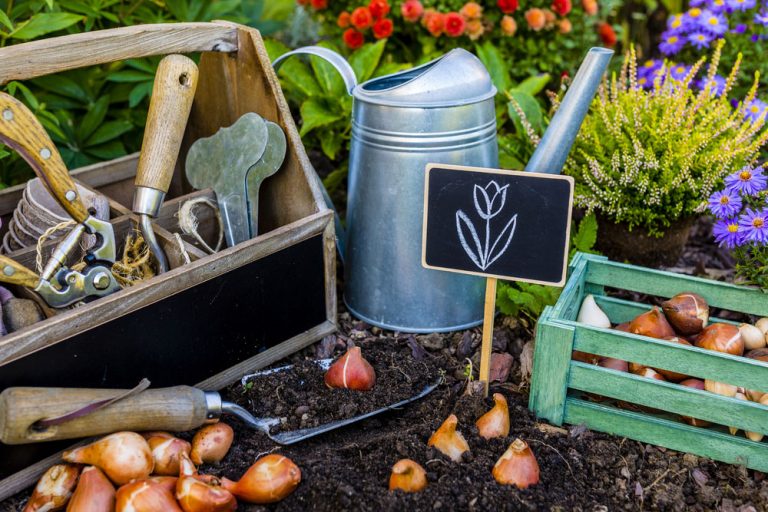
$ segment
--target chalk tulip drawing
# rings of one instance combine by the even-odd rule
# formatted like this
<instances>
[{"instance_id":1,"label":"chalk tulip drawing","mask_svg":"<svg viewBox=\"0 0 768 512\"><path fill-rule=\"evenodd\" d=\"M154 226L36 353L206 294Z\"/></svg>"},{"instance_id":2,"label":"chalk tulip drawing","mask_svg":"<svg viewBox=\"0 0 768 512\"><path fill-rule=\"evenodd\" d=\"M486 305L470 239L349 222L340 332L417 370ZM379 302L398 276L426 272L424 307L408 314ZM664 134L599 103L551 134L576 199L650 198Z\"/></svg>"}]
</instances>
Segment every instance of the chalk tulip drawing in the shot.
<instances>
[{"instance_id":1,"label":"chalk tulip drawing","mask_svg":"<svg viewBox=\"0 0 768 512\"><path fill-rule=\"evenodd\" d=\"M493 180L484 187L474 184L474 205L478 214L485 222L484 244L482 243L475 225L466 213L460 209L456 213L456 221L457 231L462 247L473 262L481 271L485 271L506 252L514 236L517 220L517 214L513 215L491 244L491 220L498 216L504 208L506 201L508 185L501 187Z\"/></svg>"}]
</instances>

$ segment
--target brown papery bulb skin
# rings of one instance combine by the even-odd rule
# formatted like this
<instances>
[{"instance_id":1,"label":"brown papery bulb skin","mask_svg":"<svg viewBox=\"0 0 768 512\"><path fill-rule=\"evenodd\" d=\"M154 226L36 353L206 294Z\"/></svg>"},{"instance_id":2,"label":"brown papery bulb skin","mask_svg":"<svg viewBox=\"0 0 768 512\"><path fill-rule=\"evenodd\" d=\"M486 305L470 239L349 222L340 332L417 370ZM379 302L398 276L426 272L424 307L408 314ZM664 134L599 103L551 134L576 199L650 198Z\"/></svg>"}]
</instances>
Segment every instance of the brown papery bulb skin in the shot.
<instances>
[{"instance_id":1,"label":"brown papery bulb skin","mask_svg":"<svg viewBox=\"0 0 768 512\"><path fill-rule=\"evenodd\" d=\"M205 463L218 463L226 456L233 442L234 436L234 432L231 426L223 422L219 422L201 428L194 436L192 441L191 460L198 465Z\"/></svg>"},{"instance_id":2,"label":"brown papery bulb skin","mask_svg":"<svg viewBox=\"0 0 768 512\"><path fill-rule=\"evenodd\" d=\"M701 390L705 390L705 384L702 380L693 378L689 378L679 382L679 385ZM687 424L698 427L705 427L710 425L711 423L708 421L690 417L684 416L682 418Z\"/></svg>"},{"instance_id":3,"label":"brown papery bulb skin","mask_svg":"<svg viewBox=\"0 0 768 512\"><path fill-rule=\"evenodd\" d=\"M372 366L363 357L360 347L351 347L345 355L331 365L325 375L325 384L330 388L340 388L364 391L370 390L374 387L376 380L376 375Z\"/></svg>"},{"instance_id":4,"label":"brown papery bulb skin","mask_svg":"<svg viewBox=\"0 0 768 512\"><path fill-rule=\"evenodd\" d=\"M628 332L659 339L670 336L675 336L675 332L667 320L658 307L653 307L651 310L638 316L630 322L629 328Z\"/></svg>"},{"instance_id":5,"label":"brown papery bulb skin","mask_svg":"<svg viewBox=\"0 0 768 512\"><path fill-rule=\"evenodd\" d=\"M80 471L79 467L67 464L57 464L48 469L39 480L35 487L31 496L22 512L42 512L63 509L72 495L75 489Z\"/></svg>"},{"instance_id":6,"label":"brown papery bulb skin","mask_svg":"<svg viewBox=\"0 0 768 512\"><path fill-rule=\"evenodd\" d=\"M655 369L668 380L674 382L678 382L690 377L687 375L664 369L660 368ZM668 341L688 346L691 346L691 343L684 339L676 336L664 338L667 342Z\"/></svg>"},{"instance_id":7,"label":"brown papery bulb skin","mask_svg":"<svg viewBox=\"0 0 768 512\"><path fill-rule=\"evenodd\" d=\"M739 356L743 355L744 349L744 343L738 327L731 324L719 323L715 323L705 328L697 337L695 345L698 347Z\"/></svg>"},{"instance_id":8,"label":"brown papery bulb skin","mask_svg":"<svg viewBox=\"0 0 768 512\"><path fill-rule=\"evenodd\" d=\"M610 369L623 372L629 372L629 365L627 361L622 360L613 358L605 357L601 357L598 362L599 366Z\"/></svg>"},{"instance_id":9,"label":"brown papery bulb skin","mask_svg":"<svg viewBox=\"0 0 768 512\"><path fill-rule=\"evenodd\" d=\"M751 350L745 354L745 357L752 359L761 361L768 362L768 348L761 348L757 349Z\"/></svg>"},{"instance_id":10,"label":"brown papery bulb skin","mask_svg":"<svg viewBox=\"0 0 768 512\"><path fill-rule=\"evenodd\" d=\"M707 325L709 317L709 307L705 299L699 295L691 292L683 292L662 303L662 308L665 315L669 322L679 334L686 335L696 334L703 330Z\"/></svg>"},{"instance_id":11,"label":"brown papery bulb skin","mask_svg":"<svg viewBox=\"0 0 768 512\"><path fill-rule=\"evenodd\" d=\"M119 432L107 436L88 445L64 452L62 458L68 462L93 465L100 468L116 485L122 485L132 480L146 478L152 473L154 462L149 444L141 435L133 432Z\"/></svg>"},{"instance_id":12,"label":"brown papery bulb skin","mask_svg":"<svg viewBox=\"0 0 768 512\"><path fill-rule=\"evenodd\" d=\"M117 490L116 497L116 512L184 512L178 504L173 492L160 484L159 484L146 479L130 483L122 486Z\"/></svg>"},{"instance_id":13,"label":"brown papery bulb skin","mask_svg":"<svg viewBox=\"0 0 768 512\"><path fill-rule=\"evenodd\" d=\"M84 468L81 474L75 491L70 500L65 512L114 512L116 503L116 495L115 488L101 470L94 466L89 466Z\"/></svg>"},{"instance_id":14,"label":"brown papery bulb skin","mask_svg":"<svg viewBox=\"0 0 768 512\"><path fill-rule=\"evenodd\" d=\"M502 485L514 485L521 489L524 489L532 485L536 485L539 481L540 472L538 463L528 444L524 441L518 438L509 447L496 463L493 468L492 473L495 480Z\"/></svg>"},{"instance_id":15,"label":"brown papery bulb skin","mask_svg":"<svg viewBox=\"0 0 768 512\"><path fill-rule=\"evenodd\" d=\"M191 450L190 443L165 432L149 432L141 434L149 444L154 462L154 467L153 474L161 476L175 476L179 474L180 468L180 462L183 457L188 456Z\"/></svg>"},{"instance_id":16,"label":"brown papery bulb skin","mask_svg":"<svg viewBox=\"0 0 768 512\"><path fill-rule=\"evenodd\" d=\"M494 393L493 397L494 403L494 407L479 418L476 423L480 436L486 439L490 439L500 437L505 437L509 434L510 428L510 422L508 405L504 396L499 393Z\"/></svg>"},{"instance_id":17,"label":"brown papery bulb skin","mask_svg":"<svg viewBox=\"0 0 768 512\"><path fill-rule=\"evenodd\" d=\"M435 448L455 462L461 462L463 453L469 450L469 445L461 433L456 430L458 419L454 414L451 414L432 435L428 441L428 446Z\"/></svg>"},{"instance_id":18,"label":"brown papery bulb skin","mask_svg":"<svg viewBox=\"0 0 768 512\"><path fill-rule=\"evenodd\" d=\"M231 512L237 508L237 501L233 494L221 487L220 479L210 475L198 475L196 468L189 458L185 457L181 462L180 475L178 479L175 496L184 512Z\"/></svg>"},{"instance_id":19,"label":"brown papery bulb skin","mask_svg":"<svg viewBox=\"0 0 768 512\"><path fill-rule=\"evenodd\" d=\"M639 367L636 371L632 371L632 373L643 377L662 381L666 381L663 375L662 375L654 369L649 367Z\"/></svg>"},{"instance_id":20,"label":"brown papery bulb skin","mask_svg":"<svg viewBox=\"0 0 768 512\"><path fill-rule=\"evenodd\" d=\"M418 492L422 490L426 487L427 483L426 473L423 467L411 459L400 459L392 468L389 483L389 491L400 490L409 493Z\"/></svg>"},{"instance_id":21,"label":"brown papery bulb skin","mask_svg":"<svg viewBox=\"0 0 768 512\"><path fill-rule=\"evenodd\" d=\"M269 454L256 461L236 483L226 478L221 479L222 486L241 500L249 503L262 504L275 503L280 501L292 493L301 481L301 471L297 465L287 457L276 454Z\"/></svg>"}]
</instances>

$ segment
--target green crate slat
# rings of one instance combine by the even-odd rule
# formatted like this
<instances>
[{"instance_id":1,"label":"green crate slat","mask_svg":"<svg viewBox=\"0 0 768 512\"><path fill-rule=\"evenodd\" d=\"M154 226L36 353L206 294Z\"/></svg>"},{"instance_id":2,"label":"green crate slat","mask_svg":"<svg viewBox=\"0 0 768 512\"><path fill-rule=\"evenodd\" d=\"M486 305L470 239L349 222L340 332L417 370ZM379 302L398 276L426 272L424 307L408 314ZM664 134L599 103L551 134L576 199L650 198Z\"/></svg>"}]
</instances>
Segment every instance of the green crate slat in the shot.
<instances>
[{"instance_id":1,"label":"green crate slat","mask_svg":"<svg viewBox=\"0 0 768 512\"><path fill-rule=\"evenodd\" d=\"M567 423L586 426L591 429L637 440L734 464L744 465L750 468L764 472L768 471L768 442L754 442L746 439L659 418L650 415L621 410L569 397L566 402L564 419Z\"/></svg>"},{"instance_id":2,"label":"green crate slat","mask_svg":"<svg viewBox=\"0 0 768 512\"><path fill-rule=\"evenodd\" d=\"M571 268L571 276L568 280L551 312L551 317L573 320L577 318L579 308L584 296L584 278L587 261L577 256L572 261Z\"/></svg>"},{"instance_id":3,"label":"green crate slat","mask_svg":"<svg viewBox=\"0 0 768 512\"><path fill-rule=\"evenodd\" d=\"M711 306L762 316L768 316L768 295L757 289L753 289L742 286L668 272L622 264L600 259L595 259L585 256L589 262L586 269L585 282L665 297L670 297L684 291L692 291L704 297Z\"/></svg>"},{"instance_id":4,"label":"green crate slat","mask_svg":"<svg viewBox=\"0 0 768 512\"><path fill-rule=\"evenodd\" d=\"M612 297L595 295L595 300L598 305L608 316L613 323L617 324L630 321L639 315L651 309L652 305L629 301ZM715 317L711 317L709 323L726 323L737 325L740 323Z\"/></svg>"},{"instance_id":5,"label":"green crate slat","mask_svg":"<svg viewBox=\"0 0 768 512\"><path fill-rule=\"evenodd\" d=\"M743 430L768 434L768 407L754 402L748 402L674 384L633 375L574 361L569 372L569 388L602 395L617 399L705 420L724 425L733 426Z\"/></svg>"},{"instance_id":6,"label":"green crate slat","mask_svg":"<svg viewBox=\"0 0 768 512\"><path fill-rule=\"evenodd\" d=\"M537 324L537 340L534 357L534 364L529 401L529 406L537 411L538 415L556 424L561 424L564 410L564 406L567 389L567 374L571 357L573 340L573 329L552 325L542 317Z\"/></svg>"},{"instance_id":7,"label":"green crate slat","mask_svg":"<svg viewBox=\"0 0 768 512\"><path fill-rule=\"evenodd\" d=\"M703 379L710 379L746 388L768 392L768 364L759 361L717 352L618 331L593 327L576 322L551 320L553 324L574 329L574 349L580 351L642 364L647 366L669 370Z\"/></svg>"}]
</instances>

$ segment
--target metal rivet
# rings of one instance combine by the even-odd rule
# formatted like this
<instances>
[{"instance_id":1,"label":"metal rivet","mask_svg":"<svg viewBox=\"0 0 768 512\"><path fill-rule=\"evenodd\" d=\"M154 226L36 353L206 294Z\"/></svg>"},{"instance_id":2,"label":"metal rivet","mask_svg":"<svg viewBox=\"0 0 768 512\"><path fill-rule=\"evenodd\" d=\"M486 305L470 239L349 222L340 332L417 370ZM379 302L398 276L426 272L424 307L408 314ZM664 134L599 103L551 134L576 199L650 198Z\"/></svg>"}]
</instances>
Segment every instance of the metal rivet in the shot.
<instances>
[{"instance_id":1,"label":"metal rivet","mask_svg":"<svg viewBox=\"0 0 768 512\"><path fill-rule=\"evenodd\" d=\"M77 196L76 192L74 190L70 190L66 192L65 197L70 202L75 200Z\"/></svg>"},{"instance_id":2,"label":"metal rivet","mask_svg":"<svg viewBox=\"0 0 768 512\"><path fill-rule=\"evenodd\" d=\"M2 116L4 120L9 121L13 120L14 116L13 111L9 108L8 108L3 111Z\"/></svg>"},{"instance_id":3,"label":"metal rivet","mask_svg":"<svg viewBox=\"0 0 768 512\"><path fill-rule=\"evenodd\" d=\"M8 265L4 267L3 271L6 276L11 276L15 273L15 269L12 266Z\"/></svg>"},{"instance_id":4,"label":"metal rivet","mask_svg":"<svg viewBox=\"0 0 768 512\"><path fill-rule=\"evenodd\" d=\"M44 148L40 150L40 156L44 159L46 160L50 158L52 154L49 148Z\"/></svg>"}]
</instances>

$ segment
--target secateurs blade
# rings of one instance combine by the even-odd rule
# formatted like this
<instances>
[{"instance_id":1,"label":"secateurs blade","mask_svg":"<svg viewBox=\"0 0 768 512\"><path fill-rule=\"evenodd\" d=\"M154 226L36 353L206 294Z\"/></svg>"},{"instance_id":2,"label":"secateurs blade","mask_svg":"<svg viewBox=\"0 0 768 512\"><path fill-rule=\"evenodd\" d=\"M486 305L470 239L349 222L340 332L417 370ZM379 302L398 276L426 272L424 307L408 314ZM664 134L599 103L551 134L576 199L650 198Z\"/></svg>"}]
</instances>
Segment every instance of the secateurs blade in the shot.
<instances>
[{"instance_id":1,"label":"secateurs blade","mask_svg":"<svg viewBox=\"0 0 768 512\"><path fill-rule=\"evenodd\" d=\"M121 289L111 272L116 256L115 236L112 225L91 215L82 202L77 189L58 151L45 130L31 111L21 102L9 95L0 92L0 140L20 154L32 168L52 195L77 224L54 250L40 277L5 257L1 263L0 281L27 286L38 292L53 307L62 307L92 297L107 295ZM85 255L86 269L80 272L66 268L66 259L76 247L84 232L96 235L96 242Z\"/></svg>"}]
</instances>

